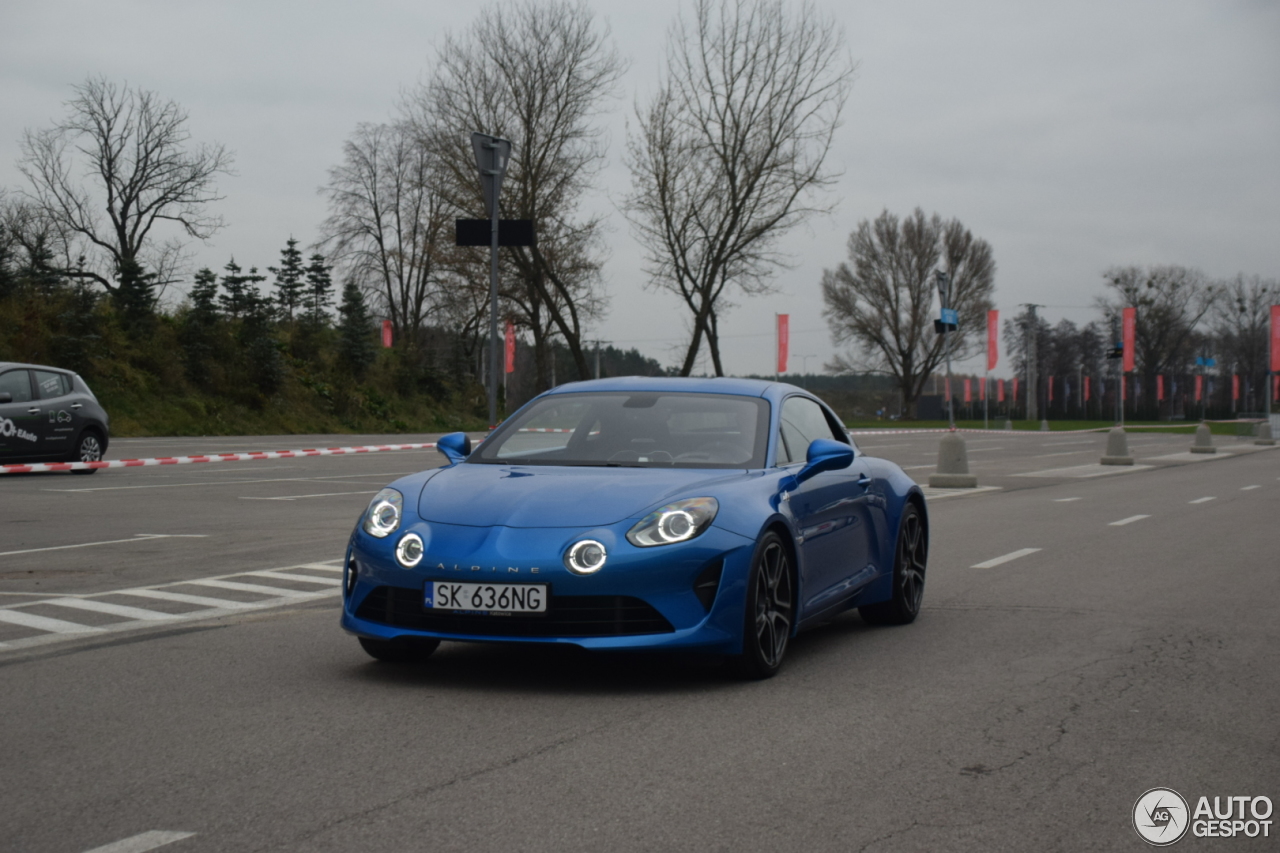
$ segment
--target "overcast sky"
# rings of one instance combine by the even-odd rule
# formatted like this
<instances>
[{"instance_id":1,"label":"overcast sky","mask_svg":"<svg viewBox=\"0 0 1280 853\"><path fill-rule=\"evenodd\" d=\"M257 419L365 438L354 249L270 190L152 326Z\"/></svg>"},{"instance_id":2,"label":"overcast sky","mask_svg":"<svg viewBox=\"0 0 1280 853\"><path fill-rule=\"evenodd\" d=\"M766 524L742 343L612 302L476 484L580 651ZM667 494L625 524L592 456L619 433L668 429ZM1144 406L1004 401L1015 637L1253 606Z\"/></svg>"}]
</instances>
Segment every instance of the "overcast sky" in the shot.
<instances>
[{"instance_id":1,"label":"overcast sky","mask_svg":"<svg viewBox=\"0 0 1280 853\"><path fill-rule=\"evenodd\" d=\"M902 215L916 207L960 220L995 249L997 305L1007 317L1023 302L1043 303L1049 320L1088 321L1104 270L1113 265L1168 263L1195 266L1218 278L1243 273L1280 276L1280 4L1266 0L1041 2L818 2L841 23L860 71L831 157L842 172L835 214L794 232L784 245L796 262L776 278L777 293L742 302L721 320L725 369L734 374L772 373L773 314L791 313L793 369L815 371L834 352L821 313L820 274L845 258L848 232L886 208ZM327 210L317 191L357 122L388 119L402 90L424 78L442 35L502 6L433 1L399 2L77 2L5 0L0 46L0 186L14 188L23 180L15 167L22 128L44 126L60 115L74 85L95 74L158 92L186 107L195 140L221 142L234 152L236 175L219 182L226 199L217 207L231 225L197 250L197 265L221 268L233 254L244 267L275 265L289 235L310 244ZM610 159L589 206L609 214L608 317L591 334L675 364L687 335L679 306L670 296L646 290L640 250L614 203L630 184L620 156L632 103L653 89L668 25L682 6L677 0L594 0L590 6L609 25L620 52L633 63L610 121Z\"/></svg>"}]
</instances>

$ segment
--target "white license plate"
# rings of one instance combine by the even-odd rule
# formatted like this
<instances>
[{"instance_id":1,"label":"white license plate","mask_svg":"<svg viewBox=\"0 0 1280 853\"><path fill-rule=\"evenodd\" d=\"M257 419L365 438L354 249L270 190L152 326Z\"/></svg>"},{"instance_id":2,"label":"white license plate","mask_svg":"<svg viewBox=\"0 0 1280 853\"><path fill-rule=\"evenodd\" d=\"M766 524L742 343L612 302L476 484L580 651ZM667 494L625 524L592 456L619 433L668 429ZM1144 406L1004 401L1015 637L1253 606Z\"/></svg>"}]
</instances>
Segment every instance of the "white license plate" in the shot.
<instances>
[{"instance_id":1,"label":"white license plate","mask_svg":"<svg viewBox=\"0 0 1280 853\"><path fill-rule=\"evenodd\" d=\"M425 584L424 608L492 614L517 613L544 613L547 609L549 585L529 584L431 582Z\"/></svg>"}]
</instances>

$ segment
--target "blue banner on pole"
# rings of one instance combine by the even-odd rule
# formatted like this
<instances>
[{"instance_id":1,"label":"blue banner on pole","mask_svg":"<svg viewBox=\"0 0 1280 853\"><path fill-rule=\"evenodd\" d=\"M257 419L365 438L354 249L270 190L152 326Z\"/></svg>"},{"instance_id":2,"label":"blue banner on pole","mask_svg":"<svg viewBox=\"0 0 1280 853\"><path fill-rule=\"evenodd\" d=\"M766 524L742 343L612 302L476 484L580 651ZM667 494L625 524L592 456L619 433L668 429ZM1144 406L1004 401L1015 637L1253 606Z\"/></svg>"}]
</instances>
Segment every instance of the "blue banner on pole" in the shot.
<instances>
[{"instance_id":1,"label":"blue banner on pole","mask_svg":"<svg viewBox=\"0 0 1280 853\"><path fill-rule=\"evenodd\" d=\"M954 325L958 325L958 313L956 309L943 308L941 311L941 321L946 324Z\"/></svg>"}]
</instances>

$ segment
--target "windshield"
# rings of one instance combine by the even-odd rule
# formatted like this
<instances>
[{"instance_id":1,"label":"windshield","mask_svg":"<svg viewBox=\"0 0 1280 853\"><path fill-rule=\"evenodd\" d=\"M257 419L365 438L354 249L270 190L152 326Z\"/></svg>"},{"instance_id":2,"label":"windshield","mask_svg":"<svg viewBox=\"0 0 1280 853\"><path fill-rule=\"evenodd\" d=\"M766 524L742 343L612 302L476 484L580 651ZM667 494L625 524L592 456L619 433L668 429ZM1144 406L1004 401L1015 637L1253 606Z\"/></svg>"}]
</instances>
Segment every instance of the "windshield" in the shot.
<instances>
[{"instance_id":1,"label":"windshield","mask_svg":"<svg viewBox=\"0 0 1280 853\"><path fill-rule=\"evenodd\" d=\"M476 463L583 466L726 468L763 468L767 444L769 408L762 398L720 394L596 392L559 394L543 398L500 427L466 461Z\"/></svg>"}]
</instances>

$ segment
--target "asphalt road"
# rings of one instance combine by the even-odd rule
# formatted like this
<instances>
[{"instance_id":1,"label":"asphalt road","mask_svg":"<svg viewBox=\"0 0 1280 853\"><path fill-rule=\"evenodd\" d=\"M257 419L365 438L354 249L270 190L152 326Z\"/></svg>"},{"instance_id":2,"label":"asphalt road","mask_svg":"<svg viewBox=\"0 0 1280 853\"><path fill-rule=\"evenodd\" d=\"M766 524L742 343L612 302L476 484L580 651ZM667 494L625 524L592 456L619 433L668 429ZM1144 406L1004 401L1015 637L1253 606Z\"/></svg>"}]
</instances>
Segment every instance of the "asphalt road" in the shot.
<instances>
[{"instance_id":1,"label":"asphalt road","mask_svg":"<svg viewBox=\"0 0 1280 853\"><path fill-rule=\"evenodd\" d=\"M850 613L797 639L782 674L764 683L735 683L714 660L657 656L596 656L571 650L447 644L421 666L374 664L338 626L334 570L351 526L373 492L400 473L440 463L434 452L392 452L367 455L0 477L0 611L28 613L0 626L0 850L79 853L131 838L115 850L139 850L182 833L165 851L532 850L1146 850L1130 825L1132 803L1148 788L1168 785L1188 797L1280 795L1280 534L1280 454L1220 437L1217 457L1190 456L1188 436L1132 435L1137 470L1100 470L1103 435L994 433L967 437L972 468L988 491L931 493L933 539L924 612L912 627L872 629ZM120 440L111 457L330 446L334 438ZM859 436L860 448L898 461L923 482L936 455L937 436ZM1267 839L1183 838L1179 850L1275 850L1276 825ZM144 624L129 607L159 610L175 618ZM52 631L34 616L90 629ZM182 597L234 602L218 609Z\"/></svg>"}]
</instances>

